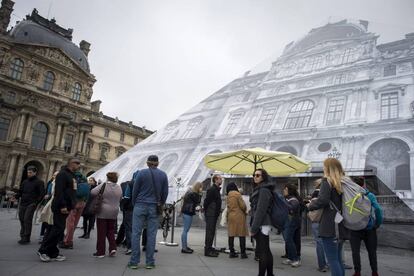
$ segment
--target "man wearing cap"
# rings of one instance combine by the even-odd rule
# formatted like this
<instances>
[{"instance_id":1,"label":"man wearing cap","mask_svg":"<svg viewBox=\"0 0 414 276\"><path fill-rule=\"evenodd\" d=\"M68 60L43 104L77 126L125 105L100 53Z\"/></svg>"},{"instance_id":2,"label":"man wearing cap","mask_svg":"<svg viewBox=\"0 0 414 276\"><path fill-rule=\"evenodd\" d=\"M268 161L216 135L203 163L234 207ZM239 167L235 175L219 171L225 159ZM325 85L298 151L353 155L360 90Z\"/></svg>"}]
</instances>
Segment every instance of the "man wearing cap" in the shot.
<instances>
[{"instance_id":1,"label":"man wearing cap","mask_svg":"<svg viewBox=\"0 0 414 276\"><path fill-rule=\"evenodd\" d=\"M157 210L159 205L163 205L167 199L168 193L168 179L166 173L157 168L158 164L158 158L155 154L148 157L147 162L148 168L140 171L139 172L135 179L132 194L132 202L134 205L132 231L132 241L131 239L132 251L131 258L127 266L132 269L137 269L140 262L140 237L145 224L147 226L146 264L147 269L155 268L154 252L155 248L156 236L159 223Z\"/></svg>"},{"instance_id":2,"label":"man wearing cap","mask_svg":"<svg viewBox=\"0 0 414 276\"><path fill-rule=\"evenodd\" d=\"M76 182L74 178L74 173L80 169L80 160L76 158L71 158L68 162L57 175L55 181L55 189L54 198L52 202L53 221L53 225L48 235L43 241L41 247L37 252L42 262L48 262L52 260L59 261L63 261L67 258L59 253L59 249L57 248L57 244L64 234L66 219L70 211L75 207L76 201Z\"/></svg>"},{"instance_id":3,"label":"man wearing cap","mask_svg":"<svg viewBox=\"0 0 414 276\"><path fill-rule=\"evenodd\" d=\"M27 171L27 178L22 183L16 197L20 198L19 213L19 218L21 226L20 235L21 239L17 242L21 245L30 243L30 239L32 227L32 222L34 213L38 204L44 196L45 192L44 186L44 182L37 177L37 168L33 166L28 166Z\"/></svg>"}]
</instances>

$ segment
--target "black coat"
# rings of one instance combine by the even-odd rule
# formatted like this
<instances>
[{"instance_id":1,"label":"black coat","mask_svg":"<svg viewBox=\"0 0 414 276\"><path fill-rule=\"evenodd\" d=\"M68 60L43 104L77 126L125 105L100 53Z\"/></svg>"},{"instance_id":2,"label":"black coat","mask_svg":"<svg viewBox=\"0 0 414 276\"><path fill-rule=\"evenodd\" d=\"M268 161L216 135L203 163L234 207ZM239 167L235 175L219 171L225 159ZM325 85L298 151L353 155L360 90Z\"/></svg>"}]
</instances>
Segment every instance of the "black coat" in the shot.
<instances>
[{"instance_id":1,"label":"black coat","mask_svg":"<svg viewBox=\"0 0 414 276\"><path fill-rule=\"evenodd\" d=\"M20 198L20 205L23 206L27 206L31 204L37 204L41 201L45 194L44 182L41 180L36 177L38 176L34 176L29 178L28 178L23 181L17 194L16 197Z\"/></svg>"},{"instance_id":2,"label":"black coat","mask_svg":"<svg viewBox=\"0 0 414 276\"><path fill-rule=\"evenodd\" d=\"M263 183L255 187L249 199L251 207L251 223L250 221L251 228L251 232L255 234L260 230L260 226L265 225L272 225L269 213L273 196L274 184L268 183Z\"/></svg>"},{"instance_id":3,"label":"black coat","mask_svg":"<svg viewBox=\"0 0 414 276\"><path fill-rule=\"evenodd\" d=\"M183 214L192 215L192 216L195 215L195 208L200 204L201 200L201 196L200 194L193 191L189 191L191 192L186 193L183 200L183 203L181 211Z\"/></svg>"},{"instance_id":4,"label":"black coat","mask_svg":"<svg viewBox=\"0 0 414 276\"><path fill-rule=\"evenodd\" d=\"M325 177L322 181L320 189L318 196L316 200L312 200L308 208L310 211L319 209L323 208L323 211L319 225L319 237L336 237L335 223L334 218L335 220L336 210L329 205L331 201L341 212L342 208L342 195L338 194L335 188L331 187L331 186ZM349 231L343 226L343 221L339 225L339 239L348 239L349 235Z\"/></svg>"},{"instance_id":5,"label":"black coat","mask_svg":"<svg viewBox=\"0 0 414 276\"><path fill-rule=\"evenodd\" d=\"M71 211L75 206L76 202L76 191L74 188L75 183L74 179L74 175L72 171L65 167L57 174L55 181L55 191L54 198L52 204L52 212L59 212L61 208L66 208Z\"/></svg>"},{"instance_id":6,"label":"black coat","mask_svg":"<svg viewBox=\"0 0 414 276\"><path fill-rule=\"evenodd\" d=\"M222 199L221 201L220 189L221 188L214 184L207 190L206 199L205 197L203 208L204 208L205 216L210 217L217 217L220 215L221 209Z\"/></svg>"}]
</instances>

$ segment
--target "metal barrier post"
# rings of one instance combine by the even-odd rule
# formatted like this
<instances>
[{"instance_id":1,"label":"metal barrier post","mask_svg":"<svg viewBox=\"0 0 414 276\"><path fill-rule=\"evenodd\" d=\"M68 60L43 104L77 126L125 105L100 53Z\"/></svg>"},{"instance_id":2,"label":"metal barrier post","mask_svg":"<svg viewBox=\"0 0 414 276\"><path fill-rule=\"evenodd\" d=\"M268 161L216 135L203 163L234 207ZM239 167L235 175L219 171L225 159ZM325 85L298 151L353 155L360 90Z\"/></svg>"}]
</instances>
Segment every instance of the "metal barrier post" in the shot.
<instances>
[{"instance_id":1,"label":"metal barrier post","mask_svg":"<svg viewBox=\"0 0 414 276\"><path fill-rule=\"evenodd\" d=\"M173 214L172 220L171 235L171 242L165 244L165 245L170 246L178 246L178 243L175 243L174 240L175 223L175 203L173 206L173 210L172 214Z\"/></svg>"}]
</instances>

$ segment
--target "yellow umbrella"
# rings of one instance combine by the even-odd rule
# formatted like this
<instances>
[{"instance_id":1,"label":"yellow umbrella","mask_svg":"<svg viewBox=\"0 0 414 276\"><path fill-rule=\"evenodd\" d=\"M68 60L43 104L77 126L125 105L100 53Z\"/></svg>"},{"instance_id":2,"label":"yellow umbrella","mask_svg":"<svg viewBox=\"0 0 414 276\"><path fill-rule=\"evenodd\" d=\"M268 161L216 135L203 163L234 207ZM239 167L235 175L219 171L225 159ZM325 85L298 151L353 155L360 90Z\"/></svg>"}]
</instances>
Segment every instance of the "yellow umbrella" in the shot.
<instances>
[{"instance_id":1,"label":"yellow umbrella","mask_svg":"<svg viewBox=\"0 0 414 276\"><path fill-rule=\"evenodd\" d=\"M284 176L296 173L304 172L310 169L310 163L290 153L274 151L270 151L260 148L250 148L248 149L244 149L228 152L209 154L204 157L204 162L207 167L213 169L227 173L235 174L248 175L253 174L257 168L261 168L265 169L269 175L276 176Z\"/></svg>"}]
</instances>

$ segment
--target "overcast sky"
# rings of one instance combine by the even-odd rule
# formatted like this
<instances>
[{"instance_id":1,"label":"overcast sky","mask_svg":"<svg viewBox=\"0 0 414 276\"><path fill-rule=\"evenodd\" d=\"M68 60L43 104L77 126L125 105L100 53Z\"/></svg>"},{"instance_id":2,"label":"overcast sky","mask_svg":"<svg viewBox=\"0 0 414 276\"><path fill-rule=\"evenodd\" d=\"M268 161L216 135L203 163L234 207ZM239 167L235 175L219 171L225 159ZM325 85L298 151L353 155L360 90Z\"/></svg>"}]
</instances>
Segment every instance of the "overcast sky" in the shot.
<instances>
[{"instance_id":1,"label":"overcast sky","mask_svg":"<svg viewBox=\"0 0 414 276\"><path fill-rule=\"evenodd\" d=\"M357 20L362 19L370 21L369 30L379 35L379 43L402 39L406 33L414 32L414 0L368 1L346 1L322 0L316 1L274 0L92 0L16 0L11 23L13 25L36 7L42 16L56 19L58 24L66 28L74 28L73 41L77 44L84 39L92 44L89 59L91 70L98 80L94 86L93 100L102 100L101 110L104 114L154 130L159 129L199 102L248 70L263 71L268 69L269 62L280 54L286 44L303 36L313 28L345 18Z\"/></svg>"}]
</instances>

